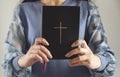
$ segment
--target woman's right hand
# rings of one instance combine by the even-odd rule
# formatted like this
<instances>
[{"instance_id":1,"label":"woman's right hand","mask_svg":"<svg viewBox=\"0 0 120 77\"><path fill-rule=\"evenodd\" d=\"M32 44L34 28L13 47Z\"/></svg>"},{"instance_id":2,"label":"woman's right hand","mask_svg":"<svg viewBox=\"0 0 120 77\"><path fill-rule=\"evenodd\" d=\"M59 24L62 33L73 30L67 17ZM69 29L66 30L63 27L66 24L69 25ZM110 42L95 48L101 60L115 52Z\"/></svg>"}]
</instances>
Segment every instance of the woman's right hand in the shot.
<instances>
[{"instance_id":1,"label":"woman's right hand","mask_svg":"<svg viewBox=\"0 0 120 77\"><path fill-rule=\"evenodd\" d=\"M50 52L45 46L49 46L49 43L43 38L36 38L35 41L34 45L30 47L30 48L26 54L20 57L18 61L18 65L22 68L25 68L31 66L38 61L42 63L44 62L48 62L50 58L51 60L52 56Z\"/></svg>"}]
</instances>

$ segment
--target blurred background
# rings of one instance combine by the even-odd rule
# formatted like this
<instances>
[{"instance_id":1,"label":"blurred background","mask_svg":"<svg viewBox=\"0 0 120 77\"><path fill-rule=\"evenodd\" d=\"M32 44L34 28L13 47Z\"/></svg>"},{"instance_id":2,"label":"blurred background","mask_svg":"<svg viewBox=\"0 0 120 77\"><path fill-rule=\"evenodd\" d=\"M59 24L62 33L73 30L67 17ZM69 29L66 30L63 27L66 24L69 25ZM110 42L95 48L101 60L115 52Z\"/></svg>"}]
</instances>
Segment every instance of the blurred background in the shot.
<instances>
[{"instance_id":1,"label":"blurred background","mask_svg":"<svg viewBox=\"0 0 120 77\"><path fill-rule=\"evenodd\" d=\"M120 33L119 35L120 31L119 33L120 29L120 0L94 0L94 1L98 7L98 9L100 13L102 21L104 25L105 30L107 35L108 41L109 46L115 51L115 55L117 60L117 69L114 76L112 77L120 77L120 59L119 61L120 55ZM4 73L2 68L1 65L4 54L6 52L4 44L5 38L6 37L10 22L11 22L13 13L13 10L17 3L18 5L19 1L20 0L0 0L0 77L4 77Z\"/></svg>"}]
</instances>

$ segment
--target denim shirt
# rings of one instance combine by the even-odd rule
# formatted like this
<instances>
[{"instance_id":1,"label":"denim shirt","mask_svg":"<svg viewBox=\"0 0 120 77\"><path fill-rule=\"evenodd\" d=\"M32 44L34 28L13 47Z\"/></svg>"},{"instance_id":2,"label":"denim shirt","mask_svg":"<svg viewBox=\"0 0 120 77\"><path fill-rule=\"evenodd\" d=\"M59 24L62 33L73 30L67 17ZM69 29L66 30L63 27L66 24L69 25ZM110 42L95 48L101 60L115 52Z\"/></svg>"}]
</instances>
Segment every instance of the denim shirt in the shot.
<instances>
[{"instance_id":1,"label":"denim shirt","mask_svg":"<svg viewBox=\"0 0 120 77\"><path fill-rule=\"evenodd\" d=\"M8 51L7 52L4 58L2 66L4 67L6 77L105 77L113 75L115 68L116 64L115 66L116 61L114 55L113 50L109 47L107 43L107 39L105 33L102 22L101 21L99 13L96 6L93 2L89 1L73 0L66 0L63 5L64 6L80 6L80 28L79 35L80 35L79 39L85 39L89 47L90 47L94 54L99 56L101 60L101 66L97 69L94 70L90 69L87 68L83 66L73 67L69 67L68 62L70 60L49 60L51 61L47 63L47 65L46 69L44 73L41 70L42 63L37 62L33 65L31 67L25 68L20 68L17 62L20 56L25 54L28 50L34 43L35 38L43 36L42 35L42 6L43 6L39 1L33 2L28 2L19 4L15 9L13 19L10 26L6 41L6 47Z\"/></svg>"}]
</instances>

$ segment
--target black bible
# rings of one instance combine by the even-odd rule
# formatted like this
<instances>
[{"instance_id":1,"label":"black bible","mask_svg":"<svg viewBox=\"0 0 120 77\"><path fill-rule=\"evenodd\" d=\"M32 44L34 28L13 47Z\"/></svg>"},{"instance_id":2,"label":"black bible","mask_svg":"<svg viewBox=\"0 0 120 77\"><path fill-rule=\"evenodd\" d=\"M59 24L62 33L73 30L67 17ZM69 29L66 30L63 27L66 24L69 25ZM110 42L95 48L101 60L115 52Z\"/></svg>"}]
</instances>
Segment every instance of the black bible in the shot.
<instances>
[{"instance_id":1,"label":"black bible","mask_svg":"<svg viewBox=\"0 0 120 77\"><path fill-rule=\"evenodd\" d=\"M68 59L65 56L65 54L69 52L69 51L73 49L71 46L71 45L74 41L78 40L79 34L79 25L80 21L79 23L80 15L80 7L78 6L43 6L43 11L42 15L43 13L42 20L42 37L46 39L49 43L50 45L47 47L50 51L53 56L53 59Z\"/></svg>"}]
</instances>

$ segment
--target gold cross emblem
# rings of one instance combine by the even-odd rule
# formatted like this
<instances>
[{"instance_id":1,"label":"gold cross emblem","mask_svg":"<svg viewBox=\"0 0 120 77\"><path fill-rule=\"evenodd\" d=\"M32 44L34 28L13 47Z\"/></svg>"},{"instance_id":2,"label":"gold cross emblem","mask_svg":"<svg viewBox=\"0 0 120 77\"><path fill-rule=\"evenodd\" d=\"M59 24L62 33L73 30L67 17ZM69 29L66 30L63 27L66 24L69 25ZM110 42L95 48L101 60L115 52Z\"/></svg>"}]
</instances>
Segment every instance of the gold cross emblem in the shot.
<instances>
[{"instance_id":1,"label":"gold cross emblem","mask_svg":"<svg viewBox=\"0 0 120 77\"><path fill-rule=\"evenodd\" d=\"M58 27L53 27L53 29L59 29L59 34L60 32L59 36L60 34L60 40L59 41L61 46L62 42L62 31L63 29L67 29L69 27L62 27L62 22L60 20L60 26Z\"/></svg>"}]
</instances>

